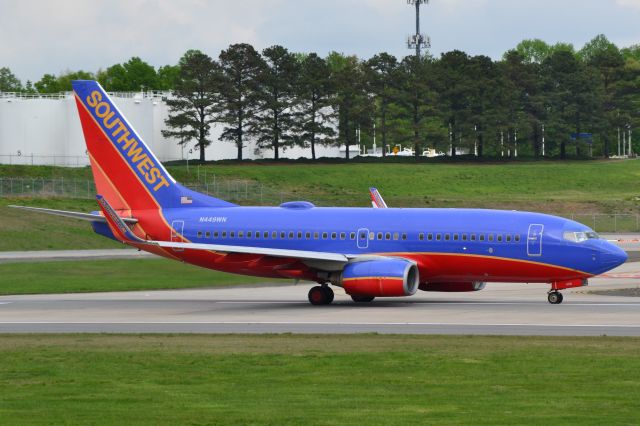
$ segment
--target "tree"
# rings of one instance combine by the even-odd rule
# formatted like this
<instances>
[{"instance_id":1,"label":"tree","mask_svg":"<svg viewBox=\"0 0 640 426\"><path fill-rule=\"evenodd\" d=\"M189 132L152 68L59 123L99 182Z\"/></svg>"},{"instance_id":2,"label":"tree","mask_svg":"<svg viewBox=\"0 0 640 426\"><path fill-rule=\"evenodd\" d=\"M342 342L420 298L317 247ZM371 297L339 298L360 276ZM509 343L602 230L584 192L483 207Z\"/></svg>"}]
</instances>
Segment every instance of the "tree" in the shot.
<instances>
[{"instance_id":1,"label":"tree","mask_svg":"<svg viewBox=\"0 0 640 426\"><path fill-rule=\"evenodd\" d=\"M125 63L114 65L98 73L98 80L105 89L111 91L128 91L157 90L161 89L160 85L160 81L154 67L145 62L140 57L133 57Z\"/></svg>"},{"instance_id":2,"label":"tree","mask_svg":"<svg viewBox=\"0 0 640 426\"><path fill-rule=\"evenodd\" d=\"M446 123L450 126L450 148L452 157L456 157L456 148L457 140L461 139L465 126L470 132L470 119L471 115L470 102L470 93L473 77L469 74L470 58L466 53L455 50L455 51L444 53L439 61L436 74L437 88L440 96L439 100Z\"/></svg>"},{"instance_id":3,"label":"tree","mask_svg":"<svg viewBox=\"0 0 640 426\"><path fill-rule=\"evenodd\" d=\"M603 98L602 103L603 114L598 121L600 125L600 131L603 142L603 155L609 158L610 150L610 134L615 125L616 120L619 115L617 104L618 98L614 97L611 87L614 82L622 76L623 69L625 62L620 50L603 35L598 35L594 39L587 43L579 53L581 58L593 69L599 73Z\"/></svg>"},{"instance_id":4,"label":"tree","mask_svg":"<svg viewBox=\"0 0 640 426\"><path fill-rule=\"evenodd\" d=\"M167 65L159 67L157 72L158 82L158 90L173 90L179 78L180 72L180 65Z\"/></svg>"},{"instance_id":5,"label":"tree","mask_svg":"<svg viewBox=\"0 0 640 426\"><path fill-rule=\"evenodd\" d=\"M432 70L430 58L406 56L391 77L396 81L397 87L394 98L397 107L393 111L395 126L400 128L395 133L399 141L409 142L413 147L416 158L421 154L423 142L427 139L428 130L428 118L435 115L432 105L436 103L428 82L437 78Z\"/></svg>"},{"instance_id":6,"label":"tree","mask_svg":"<svg viewBox=\"0 0 640 426\"><path fill-rule=\"evenodd\" d=\"M334 111L331 105L333 93L329 68L325 60L313 52L302 59L297 87L297 103L299 110L298 123L300 138L303 144L310 146L312 159L316 159L315 147L317 143L324 144L330 143L335 135L331 122L335 115Z\"/></svg>"},{"instance_id":7,"label":"tree","mask_svg":"<svg viewBox=\"0 0 640 426\"><path fill-rule=\"evenodd\" d=\"M71 82L74 80L93 80L95 77L92 73L80 70L74 72L68 71L59 75L57 77L51 74L45 74L42 79L34 84L35 87L39 93L57 93L73 91Z\"/></svg>"},{"instance_id":8,"label":"tree","mask_svg":"<svg viewBox=\"0 0 640 426\"><path fill-rule=\"evenodd\" d=\"M262 53L265 63L257 75L258 81L258 97L261 113L256 116L255 132L259 149L270 148L274 150L274 159L279 159L280 148L293 145L294 139L293 131L294 127L293 113L295 98L295 85L298 72L298 63L294 55L282 46L277 45L264 49Z\"/></svg>"},{"instance_id":9,"label":"tree","mask_svg":"<svg viewBox=\"0 0 640 426\"><path fill-rule=\"evenodd\" d=\"M397 86L394 82L394 75L398 67L398 62L395 57L386 53L382 53L377 55L365 62L365 70L367 79L369 84L369 91L375 95L375 111L376 121L382 137L382 155L386 157L386 150L388 143L389 125L388 121L389 111L391 105L397 92Z\"/></svg>"},{"instance_id":10,"label":"tree","mask_svg":"<svg viewBox=\"0 0 640 426\"><path fill-rule=\"evenodd\" d=\"M541 63L552 53L552 47L542 40L540 39L527 39L529 40L524 40L517 45L515 51L522 57L524 62L529 63ZM506 60L510 52L504 54L503 60Z\"/></svg>"},{"instance_id":11,"label":"tree","mask_svg":"<svg viewBox=\"0 0 640 426\"><path fill-rule=\"evenodd\" d=\"M205 162L205 149L212 141L208 139L211 126L214 121L214 114L217 103L216 95L220 82L220 71L218 66L208 55L196 50L188 50L180 60L180 73L173 92L173 97L166 101L169 108L169 118L165 121L170 130L162 130L163 136L177 138L180 144L186 144L193 140L197 140L197 148L200 152L200 161Z\"/></svg>"},{"instance_id":12,"label":"tree","mask_svg":"<svg viewBox=\"0 0 640 426\"><path fill-rule=\"evenodd\" d=\"M333 51L327 58L327 63L331 72L331 81L335 88L334 106L338 112L338 119L339 141L345 144L346 152L346 159L350 159L350 147L355 141L356 130L361 127L368 126L371 120L371 103L366 90L366 81L362 65L357 57L343 55Z\"/></svg>"},{"instance_id":13,"label":"tree","mask_svg":"<svg viewBox=\"0 0 640 426\"><path fill-rule=\"evenodd\" d=\"M222 75L222 82L220 88L220 102L216 114L216 119L225 125L219 139L236 143L238 152L237 159L242 161L244 144L247 136L251 137L254 133L254 125L259 111L258 104L258 89L257 76L265 65L261 57L250 44L234 44L220 54L219 59Z\"/></svg>"},{"instance_id":14,"label":"tree","mask_svg":"<svg viewBox=\"0 0 640 426\"><path fill-rule=\"evenodd\" d=\"M597 84L597 77L595 73L569 52L560 50L554 53L543 64L544 86L546 98L545 108L549 111L549 126L550 132L555 138L560 140L560 155L561 159L566 159L566 143L572 133L579 134L584 131L585 124L591 122L598 112L598 108L602 103L601 92ZM576 138L576 154L580 156L580 139Z\"/></svg>"},{"instance_id":15,"label":"tree","mask_svg":"<svg viewBox=\"0 0 640 426\"><path fill-rule=\"evenodd\" d=\"M22 86L20 81L11 71L8 67L2 67L0 70L0 92L17 92L21 90Z\"/></svg>"}]
</instances>

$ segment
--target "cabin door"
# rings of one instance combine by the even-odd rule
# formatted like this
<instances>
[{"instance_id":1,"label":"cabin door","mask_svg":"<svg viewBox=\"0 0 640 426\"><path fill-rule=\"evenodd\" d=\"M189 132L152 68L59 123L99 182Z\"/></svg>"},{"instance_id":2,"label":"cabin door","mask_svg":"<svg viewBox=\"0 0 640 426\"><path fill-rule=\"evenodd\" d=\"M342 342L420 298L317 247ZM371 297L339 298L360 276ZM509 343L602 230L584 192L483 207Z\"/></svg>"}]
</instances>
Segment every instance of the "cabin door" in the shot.
<instances>
[{"instance_id":1,"label":"cabin door","mask_svg":"<svg viewBox=\"0 0 640 426\"><path fill-rule=\"evenodd\" d=\"M171 242L182 242L183 240L182 236L184 231L184 221L180 220L173 220L171 227L171 234L170 238ZM174 247L173 251L178 252L183 251L183 249L175 248Z\"/></svg>"},{"instance_id":2,"label":"cabin door","mask_svg":"<svg viewBox=\"0 0 640 426\"><path fill-rule=\"evenodd\" d=\"M527 252L528 256L533 257L537 257L542 256L542 239L543 235L544 225L538 224L530 224L529 228L527 240Z\"/></svg>"},{"instance_id":3,"label":"cabin door","mask_svg":"<svg viewBox=\"0 0 640 426\"><path fill-rule=\"evenodd\" d=\"M358 230L357 235L357 247L360 249L366 249L368 248L369 240L369 230L365 228L362 228Z\"/></svg>"}]
</instances>

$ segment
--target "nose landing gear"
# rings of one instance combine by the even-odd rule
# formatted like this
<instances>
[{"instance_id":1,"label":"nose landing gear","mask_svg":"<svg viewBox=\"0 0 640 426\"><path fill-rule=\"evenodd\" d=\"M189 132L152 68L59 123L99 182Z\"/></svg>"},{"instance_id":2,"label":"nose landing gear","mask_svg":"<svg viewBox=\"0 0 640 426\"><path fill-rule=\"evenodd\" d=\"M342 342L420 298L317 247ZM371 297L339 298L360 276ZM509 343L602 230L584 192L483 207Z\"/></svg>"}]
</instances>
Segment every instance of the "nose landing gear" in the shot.
<instances>
[{"instance_id":1,"label":"nose landing gear","mask_svg":"<svg viewBox=\"0 0 640 426\"><path fill-rule=\"evenodd\" d=\"M588 285L587 279L573 279L575 280L560 281L556 281L551 283L551 289L548 294L548 299L549 303L554 304L561 304L563 300L563 295L558 291L573 288L583 287Z\"/></svg>"},{"instance_id":2,"label":"nose landing gear","mask_svg":"<svg viewBox=\"0 0 640 426\"><path fill-rule=\"evenodd\" d=\"M561 304L563 300L563 294L557 291L550 291L548 294L548 300L550 304Z\"/></svg>"}]
</instances>

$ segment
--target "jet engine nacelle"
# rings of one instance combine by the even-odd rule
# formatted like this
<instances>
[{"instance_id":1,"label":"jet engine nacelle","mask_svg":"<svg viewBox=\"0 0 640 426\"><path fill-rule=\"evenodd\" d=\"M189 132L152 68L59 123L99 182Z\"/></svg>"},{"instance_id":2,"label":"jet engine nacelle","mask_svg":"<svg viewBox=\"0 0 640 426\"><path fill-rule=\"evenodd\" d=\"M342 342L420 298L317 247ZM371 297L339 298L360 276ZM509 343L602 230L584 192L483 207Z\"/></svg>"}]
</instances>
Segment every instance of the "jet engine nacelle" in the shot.
<instances>
[{"instance_id":1,"label":"jet engine nacelle","mask_svg":"<svg viewBox=\"0 0 640 426\"><path fill-rule=\"evenodd\" d=\"M420 284L419 289L423 291L434 292L473 292L483 290L485 287L486 283L482 282L447 282L445 283L424 283Z\"/></svg>"},{"instance_id":2,"label":"jet engine nacelle","mask_svg":"<svg viewBox=\"0 0 640 426\"><path fill-rule=\"evenodd\" d=\"M353 296L384 297L395 297L410 296L416 293L419 283L419 272L417 266L412 262L402 259L376 259L350 263L346 265L342 272L333 274L331 278L332 284L343 287L346 293Z\"/></svg>"}]
</instances>

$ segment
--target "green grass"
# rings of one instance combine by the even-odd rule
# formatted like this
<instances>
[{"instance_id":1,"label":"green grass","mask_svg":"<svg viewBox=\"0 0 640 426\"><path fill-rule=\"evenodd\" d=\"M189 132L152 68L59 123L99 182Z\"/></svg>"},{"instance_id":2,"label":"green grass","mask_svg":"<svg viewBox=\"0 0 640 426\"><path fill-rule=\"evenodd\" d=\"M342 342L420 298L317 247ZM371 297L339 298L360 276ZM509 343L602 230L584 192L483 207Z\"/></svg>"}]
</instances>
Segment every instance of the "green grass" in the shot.
<instances>
[{"instance_id":1,"label":"green grass","mask_svg":"<svg viewBox=\"0 0 640 426\"><path fill-rule=\"evenodd\" d=\"M414 163L410 162L325 164L321 163L221 163L198 167L172 166L168 169L180 182L203 182L205 177L211 184L214 175L217 182L245 180L262 184L271 191L284 192L288 198L294 197L307 198L324 205L368 205L368 186L378 186L384 197L397 206L455 206L521 208L562 213L573 212L578 208L590 212L612 212L637 211L638 204L636 199L640 194L640 162L632 160L510 162L500 163ZM91 179L90 168L62 168L39 166L0 166L0 176Z\"/></svg>"},{"instance_id":2,"label":"green grass","mask_svg":"<svg viewBox=\"0 0 640 426\"><path fill-rule=\"evenodd\" d=\"M54 198L35 199L31 198L0 198L0 251L49 250L78 249L105 249L124 248L122 244L98 235L94 233L89 222L49 215L27 212L7 207L12 204L76 211L90 212L98 209L96 202L92 200Z\"/></svg>"},{"instance_id":3,"label":"green grass","mask_svg":"<svg viewBox=\"0 0 640 426\"><path fill-rule=\"evenodd\" d=\"M378 186L388 204L395 207L458 207L499 208L538 211L556 214L591 213L638 213L640 205L640 162L634 160L600 161L555 161L496 163L341 163L337 164L255 163L236 164L222 163L198 167L173 166L168 169L179 181L188 182L212 182L250 182L255 189L264 184L263 204L277 205L281 200L306 199L321 205L336 205L369 206L368 186ZM7 209L6 204L18 204L84 211L97 210L94 200L0 198L0 251L87 248L115 248L123 246L93 234L88 223ZM74 179L91 179L90 168L68 168L41 166L0 166L0 177L20 176ZM258 204L262 200L255 192L246 199L232 200L242 204ZM599 227L599 231L613 231L612 219ZM630 218L631 223L623 226L624 230L635 229L635 218ZM592 226L592 217L575 217Z\"/></svg>"},{"instance_id":4,"label":"green grass","mask_svg":"<svg viewBox=\"0 0 640 426\"><path fill-rule=\"evenodd\" d=\"M0 417L3 424L276 424L636 424L639 416L640 376L639 339L633 338L398 336L364 335L324 336L270 335L265 336L145 335L3 335L0 339Z\"/></svg>"},{"instance_id":5,"label":"green grass","mask_svg":"<svg viewBox=\"0 0 640 426\"><path fill-rule=\"evenodd\" d=\"M270 280L224 273L189 265L176 261L158 258L150 259L102 260L87 260L79 261L0 263L0 295L21 294L59 293L173 289L253 284ZM287 280L275 280L286 284Z\"/></svg>"}]
</instances>

